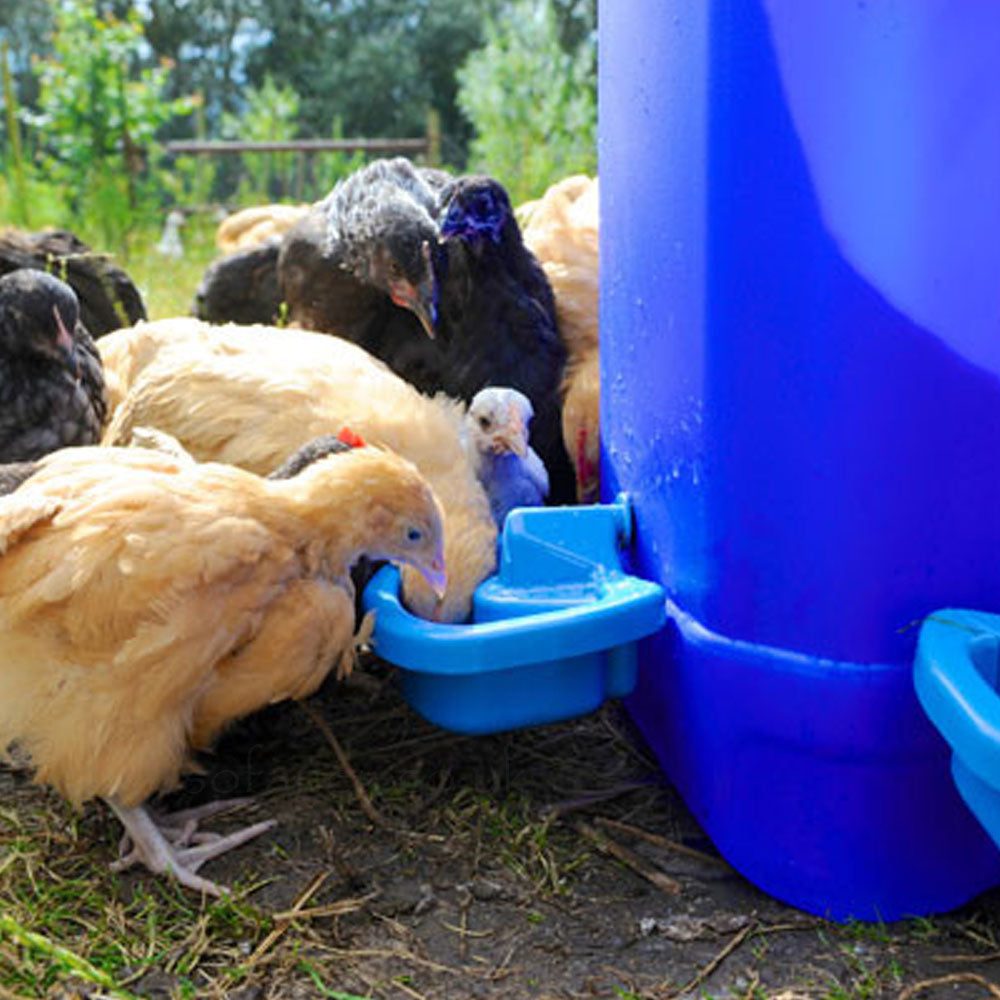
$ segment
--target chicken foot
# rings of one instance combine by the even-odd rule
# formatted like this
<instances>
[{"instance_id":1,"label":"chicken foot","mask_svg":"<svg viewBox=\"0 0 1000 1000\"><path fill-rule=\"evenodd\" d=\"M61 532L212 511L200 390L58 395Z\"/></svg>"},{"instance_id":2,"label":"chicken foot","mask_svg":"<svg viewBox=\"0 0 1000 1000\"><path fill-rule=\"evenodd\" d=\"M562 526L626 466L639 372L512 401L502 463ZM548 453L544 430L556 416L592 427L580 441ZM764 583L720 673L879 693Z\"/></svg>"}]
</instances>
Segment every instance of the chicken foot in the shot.
<instances>
[{"instance_id":1,"label":"chicken foot","mask_svg":"<svg viewBox=\"0 0 1000 1000\"><path fill-rule=\"evenodd\" d=\"M238 809L253 803L251 796L212 801L186 809L168 813L160 813L147 803L144 808L152 821L167 841L175 847L186 847L193 843L197 844L218 841L222 835L207 831L198 831L198 825L202 820L218 814ZM114 870L123 870L141 861L134 849L132 838L126 829L119 843L119 859Z\"/></svg>"},{"instance_id":2,"label":"chicken foot","mask_svg":"<svg viewBox=\"0 0 1000 1000\"><path fill-rule=\"evenodd\" d=\"M274 827L276 820L262 821L225 836L197 830L198 820L244 803L249 800L232 800L208 803L202 806L157 818L146 806L125 807L110 798L105 800L125 828L126 836L123 840L123 851L131 842L131 850L111 865L112 871L120 871L140 863L154 873L171 873L183 886L214 896L221 896L228 890L198 875L197 871L205 862L245 843Z\"/></svg>"}]
</instances>

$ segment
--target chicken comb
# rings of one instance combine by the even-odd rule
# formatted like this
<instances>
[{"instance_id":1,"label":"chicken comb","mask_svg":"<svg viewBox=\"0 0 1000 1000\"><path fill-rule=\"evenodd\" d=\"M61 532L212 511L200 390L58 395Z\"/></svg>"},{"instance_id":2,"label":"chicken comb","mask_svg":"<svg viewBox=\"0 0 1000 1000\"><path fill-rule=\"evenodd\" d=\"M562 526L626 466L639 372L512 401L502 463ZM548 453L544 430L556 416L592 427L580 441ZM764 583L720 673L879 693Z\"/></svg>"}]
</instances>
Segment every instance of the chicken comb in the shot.
<instances>
[{"instance_id":1,"label":"chicken comb","mask_svg":"<svg viewBox=\"0 0 1000 1000\"><path fill-rule=\"evenodd\" d=\"M337 439L351 448L365 447L366 443L363 438L358 435L346 426L341 429L337 435Z\"/></svg>"}]
</instances>

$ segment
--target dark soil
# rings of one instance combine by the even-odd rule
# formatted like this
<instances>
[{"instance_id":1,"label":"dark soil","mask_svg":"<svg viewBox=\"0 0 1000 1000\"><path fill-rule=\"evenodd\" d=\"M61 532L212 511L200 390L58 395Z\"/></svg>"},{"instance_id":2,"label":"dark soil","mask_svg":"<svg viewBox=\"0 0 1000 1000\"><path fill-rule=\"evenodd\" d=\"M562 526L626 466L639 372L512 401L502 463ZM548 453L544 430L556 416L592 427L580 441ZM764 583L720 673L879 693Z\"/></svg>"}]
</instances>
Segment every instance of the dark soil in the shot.
<instances>
[{"instance_id":1,"label":"dark soil","mask_svg":"<svg viewBox=\"0 0 1000 1000\"><path fill-rule=\"evenodd\" d=\"M280 820L277 829L202 870L206 876L245 892L260 920L242 924L227 964L242 971L226 981L220 963L195 963L183 977L168 957L153 960L127 988L144 996L223 995L241 998L356 997L412 998L618 998L730 997L761 1000L1000 997L1000 895L994 891L955 914L888 925L830 923L785 906L757 890L723 862L661 774L617 704L581 720L496 736L471 738L445 732L419 719L398 696L391 669L375 661L350 686L330 683L311 703L345 749L374 808L366 811L319 725L300 705L280 705L238 726L170 805L250 792L257 804L228 818L230 825L270 815ZM108 812L92 805L79 830L101 865L113 858L118 831ZM155 880L147 873L128 873L113 884L122 901ZM27 795L23 777L2 779ZM301 917L278 916L298 907Z\"/></svg>"}]
</instances>

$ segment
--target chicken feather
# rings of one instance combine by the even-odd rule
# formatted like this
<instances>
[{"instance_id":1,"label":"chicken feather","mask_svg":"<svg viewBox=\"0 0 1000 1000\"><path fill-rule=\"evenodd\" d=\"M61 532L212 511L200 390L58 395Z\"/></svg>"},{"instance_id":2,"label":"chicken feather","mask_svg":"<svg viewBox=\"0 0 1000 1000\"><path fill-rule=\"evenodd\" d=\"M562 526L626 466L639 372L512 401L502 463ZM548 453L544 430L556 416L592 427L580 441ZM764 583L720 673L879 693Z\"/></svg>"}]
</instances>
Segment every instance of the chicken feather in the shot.
<instances>
[{"instance_id":1,"label":"chicken feather","mask_svg":"<svg viewBox=\"0 0 1000 1000\"><path fill-rule=\"evenodd\" d=\"M0 499L0 743L17 742L32 760L38 780L52 785L75 804L99 795L127 809L176 783L192 748L206 747L228 722L271 701L310 694L338 661L350 665L355 614L348 569L360 554L409 561L425 569L441 559L440 508L429 486L409 462L381 449L363 448L318 461L291 480L269 481L230 466L186 464L154 451L84 447L52 453L16 492Z\"/></svg>"},{"instance_id":2,"label":"chicken feather","mask_svg":"<svg viewBox=\"0 0 1000 1000\"><path fill-rule=\"evenodd\" d=\"M20 269L0 277L0 463L27 462L64 446L94 444L99 438L108 410L102 371L94 341L80 320L80 303L71 286L42 270Z\"/></svg>"},{"instance_id":3,"label":"chicken feather","mask_svg":"<svg viewBox=\"0 0 1000 1000\"><path fill-rule=\"evenodd\" d=\"M598 308L599 287L598 180L576 174L552 185L538 201L521 208L527 218L523 231L525 243L538 258L554 292L560 333L569 355L559 390L563 398L562 421L563 440L574 466L577 483L577 499L586 502L596 500L599 490L599 454L600 450L599 401L600 394Z\"/></svg>"},{"instance_id":4,"label":"chicken feather","mask_svg":"<svg viewBox=\"0 0 1000 1000\"><path fill-rule=\"evenodd\" d=\"M348 427L369 442L392 450L413 461L435 489L445 511L445 553L450 571L444 602L439 602L419 575L404 567L404 596L410 609L424 617L452 621L467 617L474 588L495 569L496 530L487 498L461 446L465 406L444 396L426 397L360 348L341 339L300 330L264 327L214 326L193 319L181 318L140 324L104 337L99 343L115 410L104 437L104 444L128 444L133 428L144 424L171 434L196 460L230 463L263 475L272 471L305 441Z\"/></svg>"}]
</instances>

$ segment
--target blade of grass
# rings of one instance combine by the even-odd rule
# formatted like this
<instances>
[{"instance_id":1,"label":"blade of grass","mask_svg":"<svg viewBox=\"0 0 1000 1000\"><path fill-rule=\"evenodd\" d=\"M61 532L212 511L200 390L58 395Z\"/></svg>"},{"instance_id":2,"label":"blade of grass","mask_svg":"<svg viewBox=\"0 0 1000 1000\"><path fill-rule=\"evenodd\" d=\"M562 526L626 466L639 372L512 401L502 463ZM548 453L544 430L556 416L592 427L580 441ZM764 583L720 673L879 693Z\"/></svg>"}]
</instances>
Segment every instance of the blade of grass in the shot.
<instances>
[{"instance_id":1,"label":"blade of grass","mask_svg":"<svg viewBox=\"0 0 1000 1000\"><path fill-rule=\"evenodd\" d=\"M110 976L97 968L84 958L38 933L26 929L9 916L0 914L0 934L8 936L14 942L22 946L36 951L51 959L61 969L102 987L115 996L126 998L131 997L129 993L119 990Z\"/></svg>"}]
</instances>

